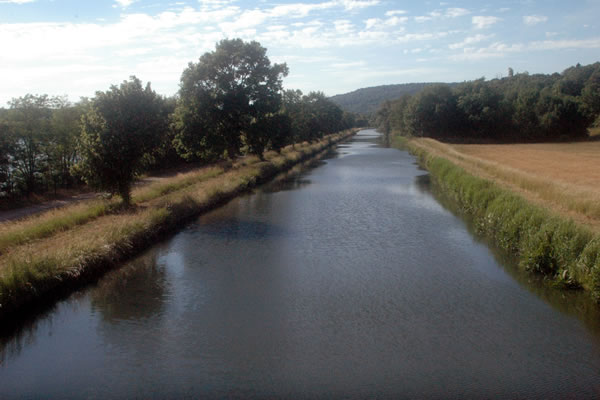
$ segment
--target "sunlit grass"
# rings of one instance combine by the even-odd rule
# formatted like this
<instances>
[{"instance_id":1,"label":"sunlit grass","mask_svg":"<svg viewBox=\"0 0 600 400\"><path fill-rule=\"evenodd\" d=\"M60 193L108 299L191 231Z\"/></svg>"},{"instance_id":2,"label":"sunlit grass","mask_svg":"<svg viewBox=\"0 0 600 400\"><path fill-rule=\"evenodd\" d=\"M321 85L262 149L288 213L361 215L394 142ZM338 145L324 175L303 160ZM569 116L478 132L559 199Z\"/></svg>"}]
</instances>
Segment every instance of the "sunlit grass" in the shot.
<instances>
[{"instance_id":1,"label":"sunlit grass","mask_svg":"<svg viewBox=\"0 0 600 400\"><path fill-rule=\"evenodd\" d=\"M206 168L199 174L192 172L167 179L147 187L136 189L134 194L138 205L127 210L109 208L84 222L66 224L65 220L74 208L68 207L38 218L49 225L44 234L39 233L36 240L31 239L36 233L19 233L18 227L23 231L33 230L35 219L10 224L14 235L22 235L23 239L7 241L0 257L0 317L6 309L14 309L57 288L83 280L151 244L157 237L179 228L183 222L203 212L272 177L277 173L293 166L302 160L327 149L329 140L324 140L315 144L298 145L284 149L281 153L269 152L263 161L253 157L246 157L227 169L219 167ZM329 137L334 141L342 140L351 133L347 132ZM77 205L82 210L88 210L92 207L88 203ZM106 202L98 204L110 207L117 203Z\"/></svg>"},{"instance_id":2,"label":"sunlit grass","mask_svg":"<svg viewBox=\"0 0 600 400\"><path fill-rule=\"evenodd\" d=\"M509 177L509 170L501 168L493 169L468 159L461 154L457 156L452 148L435 141L410 140L407 144L411 151L416 154L443 191L457 202L462 209L472 217L478 230L493 238L500 247L519 256L519 267L545 275L560 286L575 287L579 286L588 290L600 302L600 233L594 229L597 225L577 223L565 213L557 213L542 200L533 203L523 196L523 190L511 190L511 185L497 184L499 176L509 181L518 188L542 191L537 182L523 180L519 177ZM552 197L553 201L560 201L567 205L569 198ZM480 168L478 176L472 173L475 165ZM539 194L540 199L549 194ZM570 204L571 210L576 209Z\"/></svg>"},{"instance_id":3,"label":"sunlit grass","mask_svg":"<svg viewBox=\"0 0 600 400\"><path fill-rule=\"evenodd\" d=\"M448 159L474 175L489 179L518 192L531 201L600 231L600 168L600 142L527 145L452 145L441 143L431 139L418 139L410 142L415 146L420 146L427 151Z\"/></svg>"}]
</instances>

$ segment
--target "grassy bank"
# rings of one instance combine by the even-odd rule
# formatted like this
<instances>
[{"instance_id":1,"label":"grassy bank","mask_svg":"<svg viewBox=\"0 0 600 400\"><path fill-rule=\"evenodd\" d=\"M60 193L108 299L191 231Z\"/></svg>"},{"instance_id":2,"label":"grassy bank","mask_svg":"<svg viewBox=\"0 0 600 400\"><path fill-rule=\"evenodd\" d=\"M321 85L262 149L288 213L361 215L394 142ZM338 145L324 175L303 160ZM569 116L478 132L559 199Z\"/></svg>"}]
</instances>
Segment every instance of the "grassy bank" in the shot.
<instances>
[{"instance_id":1,"label":"grassy bank","mask_svg":"<svg viewBox=\"0 0 600 400\"><path fill-rule=\"evenodd\" d=\"M538 203L531 202L518 193L491 180L474 175L461 166L448 160L434 142L432 146L419 141L409 140L402 143L417 156L421 163L430 173L434 182L468 214L473 218L478 231L491 237L501 248L518 255L520 268L543 274L558 286L571 288L580 287L589 291L596 300L600 302L600 235L593 226L577 223L566 215L552 211Z\"/></svg>"},{"instance_id":2,"label":"grassy bank","mask_svg":"<svg viewBox=\"0 0 600 400\"><path fill-rule=\"evenodd\" d=\"M138 189L133 194L135 207L128 210L119 209L114 201L94 201L58 210L23 221L8 224L0 229L0 320L26 307L52 298L75 288L94 279L116 264L137 253L168 233L179 229L183 224L201 213L213 208L305 160L325 151L331 146L351 136L355 130L329 136L314 144L305 143L284 149L281 153L268 152L264 162L255 157L247 157L225 167L208 168L169 179Z\"/></svg>"}]
</instances>

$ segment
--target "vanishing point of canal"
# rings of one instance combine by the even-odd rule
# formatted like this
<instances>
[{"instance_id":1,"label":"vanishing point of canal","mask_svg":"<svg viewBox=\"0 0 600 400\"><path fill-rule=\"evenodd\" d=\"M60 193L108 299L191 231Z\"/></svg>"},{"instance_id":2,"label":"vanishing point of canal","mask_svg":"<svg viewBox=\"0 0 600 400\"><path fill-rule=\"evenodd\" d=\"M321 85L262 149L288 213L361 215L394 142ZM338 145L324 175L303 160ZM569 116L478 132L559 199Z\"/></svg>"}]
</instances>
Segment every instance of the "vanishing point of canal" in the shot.
<instances>
[{"instance_id":1,"label":"vanishing point of canal","mask_svg":"<svg viewBox=\"0 0 600 400\"><path fill-rule=\"evenodd\" d=\"M364 130L317 166L239 198L206 215L121 268L111 272L94 285L76 293L0 339L0 398L437 398L600 398L600 315L597 308L579 294L554 291L505 263L482 241L469 232L468 224L439 203L432 191L425 172L416 166L414 157L405 152L380 146L375 131Z\"/></svg>"}]
</instances>

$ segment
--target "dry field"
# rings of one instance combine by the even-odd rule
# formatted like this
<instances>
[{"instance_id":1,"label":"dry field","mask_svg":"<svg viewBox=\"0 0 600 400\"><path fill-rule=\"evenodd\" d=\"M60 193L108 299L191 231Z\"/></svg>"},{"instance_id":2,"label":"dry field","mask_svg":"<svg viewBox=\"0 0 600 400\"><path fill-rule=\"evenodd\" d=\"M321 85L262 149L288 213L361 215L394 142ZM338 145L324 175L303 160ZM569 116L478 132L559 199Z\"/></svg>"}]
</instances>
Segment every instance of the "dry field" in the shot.
<instances>
[{"instance_id":1,"label":"dry field","mask_svg":"<svg viewBox=\"0 0 600 400\"><path fill-rule=\"evenodd\" d=\"M414 143L461 166L474 175L494 180L502 185L520 193L532 201L600 231L600 141L569 143L520 144L496 145L466 145L446 144L430 139L416 139Z\"/></svg>"}]
</instances>

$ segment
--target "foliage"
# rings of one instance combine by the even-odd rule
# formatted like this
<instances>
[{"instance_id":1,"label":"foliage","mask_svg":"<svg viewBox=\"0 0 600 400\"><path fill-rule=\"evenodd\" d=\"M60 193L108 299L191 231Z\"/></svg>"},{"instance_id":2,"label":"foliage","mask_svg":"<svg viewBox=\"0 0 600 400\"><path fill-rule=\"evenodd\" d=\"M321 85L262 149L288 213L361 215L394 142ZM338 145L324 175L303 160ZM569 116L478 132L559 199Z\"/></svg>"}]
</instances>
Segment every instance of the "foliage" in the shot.
<instances>
[{"instance_id":1,"label":"foliage","mask_svg":"<svg viewBox=\"0 0 600 400\"><path fill-rule=\"evenodd\" d=\"M258 43L235 39L218 42L215 51L204 54L197 63L190 63L181 76L181 88L178 96L163 99L147 88L143 91L135 78L119 88L114 86L105 93L101 92L91 101L85 98L74 104L64 98L30 94L11 100L9 109L0 108L0 199L7 199L7 205L15 205L25 195L45 193L82 184L82 178L94 187L123 195L126 202L132 177L138 173L178 166L185 161L209 162L226 157L233 158L241 154L255 154L261 159L268 150L278 151L287 145L304 140L315 141L327 134L343 130L365 121L343 111L321 93L314 92L304 96L301 91L283 91L282 79L288 72L286 64L271 64L264 48Z\"/></svg>"},{"instance_id":2,"label":"foliage","mask_svg":"<svg viewBox=\"0 0 600 400\"><path fill-rule=\"evenodd\" d=\"M459 205L472 220L478 231L491 237L502 248L518 255L520 267L543 275L554 281L571 287L582 286L588 290L596 300L600 301L600 235L568 219L551 214L546 210L525 200L518 195L488 180L471 175L462 168L443 158L435 156L423 146L417 146L411 141L407 145L411 151L416 154L432 176L436 184Z\"/></svg>"},{"instance_id":3,"label":"foliage","mask_svg":"<svg viewBox=\"0 0 600 400\"><path fill-rule=\"evenodd\" d=\"M81 161L75 167L88 184L100 189L119 194L127 206L130 202L130 190L135 177L142 169L144 156L151 151L161 142L161 138L167 127L167 120L161 112L164 100L152 90L149 83L144 87L139 79L132 76L129 81L125 81L118 87L113 85L107 92L97 92L89 108L83 116L80 143Z\"/></svg>"},{"instance_id":4,"label":"foliage","mask_svg":"<svg viewBox=\"0 0 600 400\"><path fill-rule=\"evenodd\" d=\"M40 96L26 95L26 96L11 100L9 112L6 117L13 143L11 154L15 177L21 190L28 194L33 193L43 173L47 167L47 157L44 151L49 138L52 99L45 95Z\"/></svg>"},{"instance_id":5,"label":"foliage","mask_svg":"<svg viewBox=\"0 0 600 400\"><path fill-rule=\"evenodd\" d=\"M384 102L394 100L406 95L411 95L421 91L432 83L410 83L406 84L401 84L385 85L358 89L349 93L341 94L330 97L330 100L339 106L342 110L353 113L359 114L363 116L368 116L375 113L381 106Z\"/></svg>"},{"instance_id":6,"label":"foliage","mask_svg":"<svg viewBox=\"0 0 600 400\"><path fill-rule=\"evenodd\" d=\"M268 142L268 132L261 128L272 115L280 111L281 103L282 78L288 74L288 67L284 64L271 64L266 54L266 49L257 42L246 43L239 39L219 41L214 52L208 52L201 56L198 63L190 63L181 76L180 98L174 116L174 125L176 130L175 145L179 153L186 159L208 158L213 159L223 158L225 152L229 158L237 156L241 152L242 136L250 145L250 151L262 157L262 153Z\"/></svg>"},{"instance_id":7,"label":"foliage","mask_svg":"<svg viewBox=\"0 0 600 400\"><path fill-rule=\"evenodd\" d=\"M228 171L200 171L201 176L186 177L184 183L177 177L155 185L144 206L125 213L115 214L110 210L81 224L77 221L65 224L71 213L64 210L57 210L55 218L47 220L44 232L38 232L35 227L40 224L24 221L17 222L11 236L18 237L9 252L0 252L0 320L23 307L39 301L47 301L50 296L70 290L82 283L89 282L116 263L146 247L162 234L179 228L183 222L214 207L282 171L289 169L303 160L320 154L330 146L348 137L354 132L349 131L330 136L315 144L301 144L295 148L289 147L282 150L281 154L273 152L266 154L267 162L259 161L257 157L239 161ZM61 227L50 234L51 225ZM19 232L19 227L24 228L28 232ZM86 214L86 208L82 207L80 211ZM7 241L12 239L4 235ZM63 232L56 236L58 230ZM26 237L29 233L34 237Z\"/></svg>"},{"instance_id":8,"label":"foliage","mask_svg":"<svg viewBox=\"0 0 600 400\"><path fill-rule=\"evenodd\" d=\"M389 135L395 133L408 136L427 137L442 139L498 142L515 141L541 141L585 138L589 128L600 113L600 62L584 67L579 65L566 70L561 74L543 75L511 74L506 78L487 81L481 79L457 85L438 84L428 86L418 93L385 103L378 110L375 120L380 130Z\"/></svg>"},{"instance_id":9,"label":"foliage","mask_svg":"<svg viewBox=\"0 0 600 400\"><path fill-rule=\"evenodd\" d=\"M0 111L0 194L4 197L18 197L22 194L40 193L52 188L69 186L74 182L69 170L77 157L76 142L79 132L80 107L69 103L65 97L50 97L46 95L39 96L29 94L12 100L9 109Z\"/></svg>"}]
</instances>

